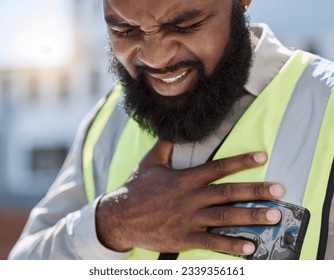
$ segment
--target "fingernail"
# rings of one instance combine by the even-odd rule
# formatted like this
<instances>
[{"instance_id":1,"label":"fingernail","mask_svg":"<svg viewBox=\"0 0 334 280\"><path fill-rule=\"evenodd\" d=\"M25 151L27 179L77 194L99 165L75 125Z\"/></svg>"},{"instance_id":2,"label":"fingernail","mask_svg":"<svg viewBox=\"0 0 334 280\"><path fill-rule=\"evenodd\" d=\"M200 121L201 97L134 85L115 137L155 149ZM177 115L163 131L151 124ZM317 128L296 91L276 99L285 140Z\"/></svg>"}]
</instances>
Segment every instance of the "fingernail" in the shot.
<instances>
[{"instance_id":1,"label":"fingernail","mask_svg":"<svg viewBox=\"0 0 334 280\"><path fill-rule=\"evenodd\" d=\"M249 255L253 253L255 250L255 245L252 243L247 243L243 245L243 248L242 248L245 255Z\"/></svg>"},{"instance_id":2,"label":"fingernail","mask_svg":"<svg viewBox=\"0 0 334 280\"><path fill-rule=\"evenodd\" d=\"M285 192L283 186L282 186L278 184L273 184L275 185L271 185L269 189L270 194L277 198L281 198L283 197Z\"/></svg>"},{"instance_id":3,"label":"fingernail","mask_svg":"<svg viewBox=\"0 0 334 280\"><path fill-rule=\"evenodd\" d=\"M279 222L280 218L281 218L281 214L279 210L277 209L269 209L266 214L266 219L267 217L268 221L275 222Z\"/></svg>"},{"instance_id":4,"label":"fingernail","mask_svg":"<svg viewBox=\"0 0 334 280\"><path fill-rule=\"evenodd\" d=\"M254 160L258 163L265 163L267 159L267 155L265 153L261 152L259 153L257 153L253 155Z\"/></svg>"}]
</instances>

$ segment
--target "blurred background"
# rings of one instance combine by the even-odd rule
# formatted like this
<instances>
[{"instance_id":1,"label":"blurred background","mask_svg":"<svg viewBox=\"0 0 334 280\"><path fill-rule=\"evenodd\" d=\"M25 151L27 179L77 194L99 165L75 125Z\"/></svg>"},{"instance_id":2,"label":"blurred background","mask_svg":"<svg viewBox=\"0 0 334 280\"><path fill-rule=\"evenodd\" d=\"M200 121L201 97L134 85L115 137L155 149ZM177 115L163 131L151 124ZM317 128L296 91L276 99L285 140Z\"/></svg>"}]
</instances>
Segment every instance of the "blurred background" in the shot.
<instances>
[{"instance_id":1,"label":"blurred background","mask_svg":"<svg viewBox=\"0 0 334 280\"><path fill-rule=\"evenodd\" d=\"M77 128L81 120L96 102L112 88L113 80L109 74L106 54L107 38L102 13L102 0L0 0L0 259L6 259L9 251L19 236L30 210L47 191L61 166L72 143ZM334 1L330 0L304 1L300 0L254 0L248 12L251 22L263 22L268 23L277 36L285 45L310 51L334 61Z\"/></svg>"}]
</instances>

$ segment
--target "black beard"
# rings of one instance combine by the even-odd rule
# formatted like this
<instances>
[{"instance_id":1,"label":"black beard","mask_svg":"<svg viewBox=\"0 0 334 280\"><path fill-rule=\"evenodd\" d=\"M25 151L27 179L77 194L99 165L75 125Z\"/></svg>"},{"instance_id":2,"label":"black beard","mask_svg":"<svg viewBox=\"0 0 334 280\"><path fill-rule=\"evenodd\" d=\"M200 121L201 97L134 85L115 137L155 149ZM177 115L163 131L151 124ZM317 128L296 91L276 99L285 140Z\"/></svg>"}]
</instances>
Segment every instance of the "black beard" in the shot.
<instances>
[{"instance_id":1,"label":"black beard","mask_svg":"<svg viewBox=\"0 0 334 280\"><path fill-rule=\"evenodd\" d=\"M215 69L212 75L207 77L204 72L204 64L199 61L185 61L171 67L174 70L189 66L197 70L199 79L194 89L177 96L170 97L162 96L149 87L145 81L143 73L155 70L147 67L138 67L139 76L135 80L131 77L122 64L110 52L111 64L111 72L117 75L124 86L125 102L125 108L128 114L132 116L139 126L154 136L176 143L197 142L202 141L218 128L222 121L231 111L234 104L244 93L244 86L247 82L252 59L252 50L250 36L246 19L236 0L232 10L231 31L229 43Z\"/></svg>"}]
</instances>

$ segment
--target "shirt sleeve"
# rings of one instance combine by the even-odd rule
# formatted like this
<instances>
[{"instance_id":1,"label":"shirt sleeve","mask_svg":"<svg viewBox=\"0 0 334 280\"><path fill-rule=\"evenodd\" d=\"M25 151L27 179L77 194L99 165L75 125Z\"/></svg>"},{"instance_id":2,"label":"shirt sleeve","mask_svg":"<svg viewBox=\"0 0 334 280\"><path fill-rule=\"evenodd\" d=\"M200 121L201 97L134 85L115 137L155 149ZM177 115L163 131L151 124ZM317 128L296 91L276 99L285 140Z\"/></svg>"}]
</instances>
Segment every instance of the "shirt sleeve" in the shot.
<instances>
[{"instance_id":1,"label":"shirt sleeve","mask_svg":"<svg viewBox=\"0 0 334 280\"><path fill-rule=\"evenodd\" d=\"M101 244L97 237L95 227L95 218L96 206L100 198L99 196L91 203L87 202L83 185L82 171L81 166L81 157L82 143L86 132L92 118L95 114L93 110L87 118L82 123L78 131L76 138L64 164L55 181L43 199L33 208L23 231L19 239L11 251L8 257L10 259L103 259L119 260L126 258L129 253L119 253L108 249Z\"/></svg>"}]
</instances>

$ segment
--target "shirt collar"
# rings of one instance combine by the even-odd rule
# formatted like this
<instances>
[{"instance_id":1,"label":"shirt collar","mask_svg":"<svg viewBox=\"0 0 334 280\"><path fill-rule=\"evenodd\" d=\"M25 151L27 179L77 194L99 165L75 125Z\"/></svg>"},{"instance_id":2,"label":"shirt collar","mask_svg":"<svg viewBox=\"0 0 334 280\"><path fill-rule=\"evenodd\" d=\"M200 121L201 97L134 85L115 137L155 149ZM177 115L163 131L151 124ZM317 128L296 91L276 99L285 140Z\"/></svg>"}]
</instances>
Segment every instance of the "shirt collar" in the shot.
<instances>
[{"instance_id":1,"label":"shirt collar","mask_svg":"<svg viewBox=\"0 0 334 280\"><path fill-rule=\"evenodd\" d=\"M276 37L268 25L261 23L251 24L251 32L253 37L253 41L255 44L253 62L250 72L249 78L247 84L245 85L245 89L254 96L258 96L273 79L291 56L293 51L284 46Z\"/></svg>"}]
</instances>

